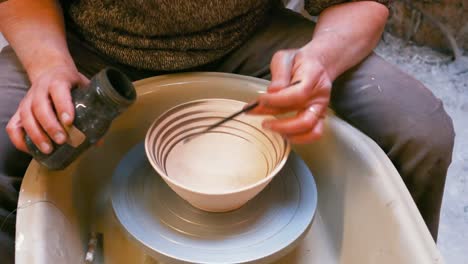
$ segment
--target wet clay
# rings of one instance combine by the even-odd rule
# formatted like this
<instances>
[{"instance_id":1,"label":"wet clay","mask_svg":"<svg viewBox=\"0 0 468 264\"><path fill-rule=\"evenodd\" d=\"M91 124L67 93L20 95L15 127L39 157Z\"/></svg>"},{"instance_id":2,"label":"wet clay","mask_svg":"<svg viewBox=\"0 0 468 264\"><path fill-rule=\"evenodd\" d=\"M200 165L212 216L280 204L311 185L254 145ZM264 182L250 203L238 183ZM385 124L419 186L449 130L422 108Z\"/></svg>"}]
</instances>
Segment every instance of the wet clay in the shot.
<instances>
[{"instance_id":1,"label":"wet clay","mask_svg":"<svg viewBox=\"0 0 468 264\"><path fill-rule=\"evenodd\" d=\"M168 156L166 166L168 176L184 186L198 191L214 193L230 191L250 185L266 177L268 172L267 163L263 155L254 144L234 135L222 133L207 133L194 138L186 143L182 142L178 143L172 150Z\"/></svg>"}]
</instances>

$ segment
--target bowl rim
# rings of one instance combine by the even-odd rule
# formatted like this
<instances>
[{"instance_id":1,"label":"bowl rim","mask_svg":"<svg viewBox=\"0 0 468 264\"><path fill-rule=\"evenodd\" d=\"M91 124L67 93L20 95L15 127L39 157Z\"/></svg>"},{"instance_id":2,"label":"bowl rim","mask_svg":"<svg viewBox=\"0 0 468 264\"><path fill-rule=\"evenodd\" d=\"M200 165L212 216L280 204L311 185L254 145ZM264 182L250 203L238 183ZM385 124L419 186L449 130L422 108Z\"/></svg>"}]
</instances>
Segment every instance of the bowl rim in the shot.
<instances>
[{"instance_id":1,"label":"bowl rim","mask_svg":"<svg viewBox=\"0 0 468 264\"><path fill-rule=\"evenodd\" d=\"M162 170L150 157L152 156L148 147L149 143L150 131L157 125L161 118L174 109L183 105L196 102L203 101L221 101L248 103L243 101L233 99L219 98L207 98L203 99L198 99L185 102L174 106L168 109L159 115L152 123L147 130L145 137L145 153L147 159L158 174L160 176L166 181L180 188L191 192L196 194L205 195L226 195L244 192L255 188L271 181L279 172L283 168L289 157L291 150L291 145L288 140L284 139L285 145L285 149L283 157L280 162L278 162L274 168L267 176L256 182L246 186L239 188L227 191L217 192L205 192L186 186L171 178L167 175ZM277 118L271 115L265 115L271 118Z\"/></svg>"}]
</instances>

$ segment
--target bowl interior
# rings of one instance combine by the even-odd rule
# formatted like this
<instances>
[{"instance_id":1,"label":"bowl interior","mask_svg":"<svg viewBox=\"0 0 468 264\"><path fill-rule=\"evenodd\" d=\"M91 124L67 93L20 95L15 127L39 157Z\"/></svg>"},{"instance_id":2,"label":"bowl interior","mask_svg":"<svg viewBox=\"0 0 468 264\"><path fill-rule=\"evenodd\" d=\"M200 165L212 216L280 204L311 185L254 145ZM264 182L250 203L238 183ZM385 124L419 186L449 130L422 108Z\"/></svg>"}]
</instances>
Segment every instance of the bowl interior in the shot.
<instances>
[{"instance_id":1,"label":"bowl interior","mask_svg":"<svg viewBox=\"0 0 468 264\"><path fill-rule=\"evenodd\" d=\"M172 183L195 192L206 193L223 193L237 191L254 186L274 175L284 163L289 153L289 144L279 134L262 129L262 121L266 118L275 118L270 116L256 116L243 114L206 133L199 134L202 130L244 107L246 103L240 101L224 99L206 99L193 101L179 105L162 114L151 126L147 132L145 145L148 158L155 169L161 176Z\"/></svg>"}]
</instances>

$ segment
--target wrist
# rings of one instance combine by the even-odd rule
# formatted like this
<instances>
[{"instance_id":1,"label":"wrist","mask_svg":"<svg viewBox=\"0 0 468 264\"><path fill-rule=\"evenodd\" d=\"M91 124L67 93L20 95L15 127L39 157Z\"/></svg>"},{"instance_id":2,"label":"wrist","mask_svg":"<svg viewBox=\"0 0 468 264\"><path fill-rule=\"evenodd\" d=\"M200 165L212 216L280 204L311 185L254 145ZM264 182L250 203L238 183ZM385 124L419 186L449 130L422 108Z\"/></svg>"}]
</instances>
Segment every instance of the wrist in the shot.
<instances>
[{"instance_id":1,"label":"wrist","mask_svg":"<svg viewBox=\"0 0 468 264\"><path fill-rule=\"evenodd\" d=\"M76 67L71 57L68 52L45 51L41 50L36 52L37 56L32 56L32 59L24 65L29 77L30 81L33 83L45 72L49 71L54 68L58 68L61 67L75 69L76 71ZM37 57L37 59L33 58Z\"/></svg>"}]
</instances>

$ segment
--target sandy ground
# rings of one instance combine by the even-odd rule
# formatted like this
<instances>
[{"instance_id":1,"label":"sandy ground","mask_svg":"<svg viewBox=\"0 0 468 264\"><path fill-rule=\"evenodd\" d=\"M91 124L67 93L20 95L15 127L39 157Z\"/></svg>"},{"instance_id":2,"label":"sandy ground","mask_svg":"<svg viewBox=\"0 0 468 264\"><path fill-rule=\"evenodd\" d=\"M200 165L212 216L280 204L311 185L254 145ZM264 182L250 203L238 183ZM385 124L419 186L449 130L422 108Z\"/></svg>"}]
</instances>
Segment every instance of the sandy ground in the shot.
<instances>
[{"instance_id":1,"label":"sandy ground","mask_svg":"<svg viewBox=\"0 0 468 264\"><path fill-rule=\"evenodd\" d=\"M448 113L453 119L457 136L455 146L453 161L448 174L442 211L438 245L448 264L465 264L468 256L466 249L468 245L468 119L467 115L468 109L468 67L455 67L447 62L450 58L425 47L419 47L412 45L386 34L384 39L376 49L377 53L424 83L437 97L441 98ZM0 49L7 43L0 34Z\"/></svg>"}]
</instances>

